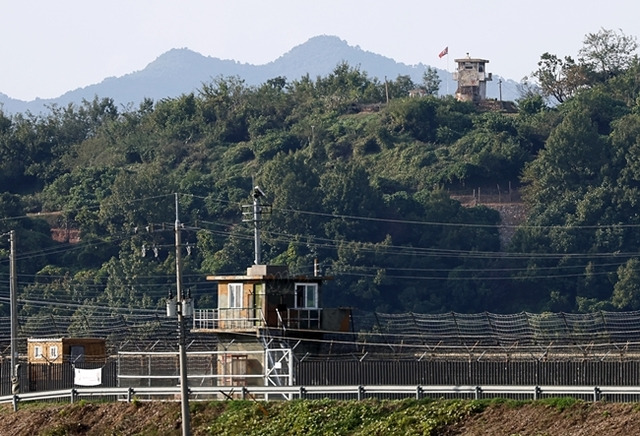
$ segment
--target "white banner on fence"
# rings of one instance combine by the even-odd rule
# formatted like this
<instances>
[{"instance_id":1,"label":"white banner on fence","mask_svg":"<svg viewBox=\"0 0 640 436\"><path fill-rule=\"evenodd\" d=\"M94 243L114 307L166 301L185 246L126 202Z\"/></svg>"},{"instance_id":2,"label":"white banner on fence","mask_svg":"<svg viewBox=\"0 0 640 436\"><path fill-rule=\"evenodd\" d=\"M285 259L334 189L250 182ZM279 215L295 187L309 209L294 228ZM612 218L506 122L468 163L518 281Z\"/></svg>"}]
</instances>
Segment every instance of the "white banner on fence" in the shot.
<instances>
[{"instance_id":1,"label":"white banner on fence","mask_svg":"<svg viewBox=\"0 0 640 436\"><path fill-rule=\"evenodd\" d=\"M102 368L92 369L86 369L74 368L74 384L81 386L97 386L102 384L101 377L102 379Z\"/></svg>"}]
</instances>

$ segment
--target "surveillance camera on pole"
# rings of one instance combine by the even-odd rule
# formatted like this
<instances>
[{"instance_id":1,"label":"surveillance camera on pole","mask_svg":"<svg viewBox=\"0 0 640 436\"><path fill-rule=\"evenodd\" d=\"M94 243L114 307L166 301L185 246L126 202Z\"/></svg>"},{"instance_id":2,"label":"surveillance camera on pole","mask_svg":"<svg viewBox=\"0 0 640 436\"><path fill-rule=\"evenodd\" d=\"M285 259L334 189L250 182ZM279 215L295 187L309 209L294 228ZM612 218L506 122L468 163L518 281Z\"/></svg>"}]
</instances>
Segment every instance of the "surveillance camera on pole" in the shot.
<instances>
[{"instance_id":1,"label":"surveillance camera on pole","mask_svg":"<svg viewBox=\"0 0 640 436\"><path fill-rule=\"evenodd\" d=\"M263 197L263 198L267 196L266 195L259 186L255 186L253 194L253 197L256 199Z\"/></svg>"}]
</instances>

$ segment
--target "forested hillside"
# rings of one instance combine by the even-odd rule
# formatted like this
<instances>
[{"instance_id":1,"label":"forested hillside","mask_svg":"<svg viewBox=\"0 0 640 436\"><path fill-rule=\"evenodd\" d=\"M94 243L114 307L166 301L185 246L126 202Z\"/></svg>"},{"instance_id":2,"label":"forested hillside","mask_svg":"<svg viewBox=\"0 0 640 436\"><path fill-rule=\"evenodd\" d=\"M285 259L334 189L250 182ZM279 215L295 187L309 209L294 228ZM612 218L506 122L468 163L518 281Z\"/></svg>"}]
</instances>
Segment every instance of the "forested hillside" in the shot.
<instances>
[{"instance_id":1,"label":"forested hillside","mask_svg":"<svg viewBox=\"0 0 640 436\"><path fill-rule=\"evenodd\" d=\"M122 109L106 98L55 108L47 115L0 115L0 232L17 231L20 309L22 316L53 313L81 320L102 308L158 309L175 285L174 248L174 192L178 194L184 246L185 283L201 309L215 307L215 287L204 280L205 275L243 273L253 260L252 227L242 221L242 204L250 204L252 186L260 185L273 209L263 227L263 261L273 264L287 264L294 273L312 274L314 258L319 260L323 273L336 278L325 287L324 305L393 312L479 312L640 310L640 65L635 54L635 38L604 30L587 37L579 60L544 53L535 76L541 87L525 89L514 113L484 109L449 98L437 98L437 79L427 73L422 84L402 75L384 84L354 67L340 63L328 76L291 81L278 76L259 86L247 86L239 77L220 77L202 86L198 93L157 101L147 100L135 109ZM487 206L464 207L449 194L478 188L506 190L521 187L528 216L506 247L499 239L500 214ZM0 248L0 301L8 314L9 240L3 237ZM409 99L409 90L423 86L431 96ZM63 241L51 239L51 227L58 228ZM619 41L634 45L625 47L602 44ZM79 241L67 237L79 233Z\"/></svg>"}]
</instances>

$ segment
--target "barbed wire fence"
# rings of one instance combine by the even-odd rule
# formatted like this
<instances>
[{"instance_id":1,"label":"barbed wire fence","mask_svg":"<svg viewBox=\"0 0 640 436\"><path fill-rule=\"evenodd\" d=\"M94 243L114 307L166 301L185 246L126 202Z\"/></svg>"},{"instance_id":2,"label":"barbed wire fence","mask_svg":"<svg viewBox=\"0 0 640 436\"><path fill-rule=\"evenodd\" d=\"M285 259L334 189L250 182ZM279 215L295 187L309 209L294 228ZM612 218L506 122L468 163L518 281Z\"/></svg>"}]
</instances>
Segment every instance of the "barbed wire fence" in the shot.
<instances>
[{"instance_id":1,"label":"barbed wire fence","mask_svg":"<svg viewBox=\"0 0 640 436\"><path fill-rule=\"evenodd\" d=\"M493 358L526 359L573 359L578 358L616 359L640 355L640 311L626 312L602 311L582 314L568 313L529 313L501 314L487 313L464 314L452 312L441 314L402 313L394 314L352 310L352 332L327 332L320 338L310 339L301 334L296 338L296 331L288 331L293 338L317 342L318 354L325 356L356 355L381 355L391 359L448 358L471 355L485 359ZM60 315L42 315L19 319L18 339L20 352L25 352L27 338L60 337L94 337L107 339L108 353L114 354L120 351L173 351L177 349L177 323L158 310L158 313L101 315L88 317L79 324L77 319ZM217 348L218 340L214 333L190 333L188 344L191 351L207 351ZM8 357L10 342L10 317L0 317L0 356Z\"/></svg>"}]
</instances>

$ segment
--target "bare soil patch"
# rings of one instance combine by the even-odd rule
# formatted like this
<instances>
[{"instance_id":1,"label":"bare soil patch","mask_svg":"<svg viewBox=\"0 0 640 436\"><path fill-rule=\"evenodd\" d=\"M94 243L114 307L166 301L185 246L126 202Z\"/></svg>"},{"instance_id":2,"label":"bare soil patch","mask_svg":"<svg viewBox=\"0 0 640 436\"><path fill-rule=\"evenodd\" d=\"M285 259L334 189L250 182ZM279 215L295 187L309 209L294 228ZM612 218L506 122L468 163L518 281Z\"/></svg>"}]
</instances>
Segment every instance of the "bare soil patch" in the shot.
<instances>
[{"instance_id":1,"label":"bare soil patch","mask_svg":"<svg viewBox=\"0 0 640 436\"><path fill-rule=\"evenodd\" d=\"M539 403L527 403L519 406L507 405L492 405L482 412L471 416L462 423L452 428L448 429L447 436L459 435L472 436L486 435L531 436L561 435L566 436L636 435L640 434L640 407L634 404L602 403L584 403L580 402L563 409Z\"/></svg>"}]
</instances>

